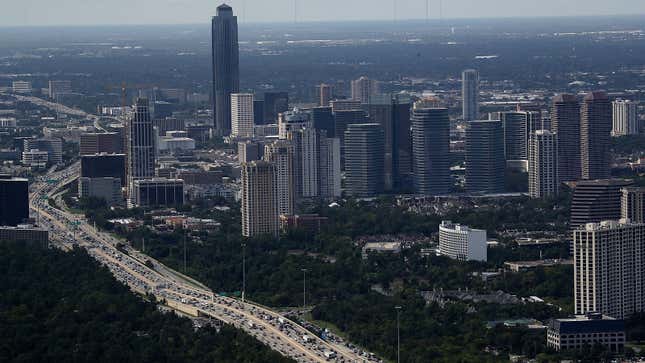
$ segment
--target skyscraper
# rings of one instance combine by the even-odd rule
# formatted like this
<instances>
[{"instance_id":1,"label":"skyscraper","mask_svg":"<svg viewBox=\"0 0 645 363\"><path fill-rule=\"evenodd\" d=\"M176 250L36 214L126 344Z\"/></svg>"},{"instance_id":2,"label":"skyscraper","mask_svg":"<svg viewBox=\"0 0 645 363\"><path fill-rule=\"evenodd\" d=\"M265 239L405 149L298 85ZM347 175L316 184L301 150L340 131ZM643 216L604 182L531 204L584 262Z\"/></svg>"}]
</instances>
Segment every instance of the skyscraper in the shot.
<instances>
[{"instance_id":1,"label":"skyscraper","mask_svg":"<svg viewBox=\"0 0 645 363\"><path fill-rule=\"evenodd\" d=\"M479 74L476 70L470 69L464 71L462 74L462 97L463 119L466 121L471 121L479 119Z\"/></svg>"},{"instance_id":2,"label":"skyscraper","mask_svg":"<svg viewBox=\"0 0 645 363\"><path fill-rule=\"evenodd\" d=\"M311 110L311 116L314 128L321 131L326 131L327 137L334 137L334 131L335 124L331 106L326 107L316 107Z\"/></svg>"},{"instance_id":3,"label":"skyscraper","mask_svg":"<svg viewBox=\"0 0 645 363\"><path fill-rule=\"evenodd\" d=\"M622 188L621 211L621 219L628 219L634 223L645 223L645 188L630 187Z\"/></svg>"},{"instance_id":4,"label":"skyscraper","mask_svg":"<svg viewBox=\"0 0 645 363\"><path fill-rule=\"evenodd\" d=\"M233 93L231 96L231 136L235 137L248 138L253 137L254 115L253 94L243 93Z\"/></svg>"},{"instance_id":5,"label":"skyscraper","mask_svg":"<svg viewBox=\"0 0 645 363\"><path fill-rule=\"evenodd\" d=\"M466 131L466 188L469 193L502 193L505 189L505 166L503 132L502 122L497 120L487 120L483 121L469 121Z\"/></svg>"},{"instance_id":6,"label":"skyscraper","mask_svg":"<svg viewBox=\"0 0 645 363\"><path fill-rule=\"evenodd\" d=\"M527 136L529 112L517 111L513 111L511 112L504 112L500 113L500 119L501 119L504 131L504 140L505 160L527 160L528 156L527 151L527 146L528 134Z\"/></svg>"},{"instance_id":7,"label":"skyscraper","mask_svg":"<svg viewBox=\"0 0 645 363\"><path fill-rule=\"evenodd\" d=\"M578 101L574 95L566 94L562 94L555 97L553 101L551 115L551 131L557 135L558 151L558 174L561 182L577 181L581 178L580 133L580 106Z\"/></svg>"},{"instance_id":8,"label":"skyscraper","mask_svg":"<svg viewBox=\"0 0 645 363\"><path fill-rule=\"evenodd\" d=\"M238 33L237 17L233 15L233 9L225 4L221 4L217 9L217 15L212 18L212 49L213 71L213 89L215 128L217 134L225 136L230 134L231 128L231 94L239 92L239 56Z\"/></svg>"},{"instance_id":9,"label":"skyscraper","mask_svg":"<svg viewBox=\"0 0 645 363\"><path fill-rule=\"evenodd\" d=\"M317 197L319 189L319 167L320 145L320 138L319 134L314 128L308 127L292 130L287 133L287 139L291 141L294 149L294 182L296 189L295 193L297 199L302 197L306 198Z\"/></svg>"},{"instance_id":10,"label":"skyscraper","mask_svg":"<svg viewBox=\"0 0 645 363\"><path fill-rule=\"evenodd\" d=\"M575 314L583 314L594 312L601 313L619 319L628 318L635 313L645 311L645 267L644 263L645 247L645 224L632 224L624 219L619 221L604 221L600 223L589 223L574 231L574 288Z\"/></svg>"},{"instance_id":11,"label":"skyscraper","mask_svg":"<svg viewBox=\"0 0 645 363\"><path fill-rule=\"evenodd\" d=\"M242 233L243 237L252 237L262 235L269 235L277 237L279 232L279 223L277 181L276 165L263 161L253 161L249 163L243 163L241 171L242 193L241 199Z\"/></svg>"},{"instance_id":12,"label":"skyscraper","mask_svg":"<svg viewBox=\"0 0 645 363\"><path fill-rule=\"evenodd\" d=\"M617 99L612 103L613 109L613 120L612 135L617 136L634 135L639 133L640 129L638 113L638 103L627 100Z\"/></svg>"},{"instance_id":13,"label":"skyscraper","mask_svg":"<svg viewBox=\"0 0 645 363\"><path fill-rule=\"evenodd\" d=\"M319 106L322 107L327 107L329 106L333 96L333 87L330 85L324 83L319 85L319 90L320 94L319 101Z\"/></svg>"},{"instance_id":14,"label":"skyscraper","mask_svg":"<svg viewBox=\"0 0 645 363\"><path fill-rule=\"evenodd\" d=\"M378 82L370 79L364 76L363 76L358 79L351 82L351 89L352 99L360 101L360 103L365 104L369 104L372 96L380 93L379 86Z\"/></svg>"},{"instance_id":15,"label":"skyscraper","mask_svg":"<svg viewBox=\"0 0 645 363\"><path fill-rule=\"evenodd\" d=\"M264 97L264 122L270 124L278 123L277 122L279 114L285 112L289 110L289 96L288 92L265 92Z\"/></svg>"},{"instance_id":16,"label":"skyscraper","mask_svg":"<svg viewBox=\"0 0 645 363\"><path fill-rule=\"evenodd\" d=\"M152 123L150 116L148 100L144 98L138 98L134 106L126 127L127 153L127 181L129 189L129 196L132 196L132 188L135 180L148 179L154 177L155 163L155 141Z\"/></svg>"},{"instance_id":17,"label":"skyscraper","mask_svg":"<svg viewBox=\"0 0 645 363\"><path fill-rule=\"evenodd\" d=\"M622 189L633 185L633 181L621 179L609 179L605 180L599 180L579 181L574 190L570 209L571 211L570 225L573 230L587 223L598 223L607 220L617 220L621 218L621 209Z\"/></svg>"},{"instance_id":18,"label":"skyscraper","mask_svg":"<svg viewBox=\"0 0 645 363\"><path fill-rule=\"evenodd\" d=\"M581 111L581 124L580 128L581 136L581 164L582 178L587 180L602 179L610 177L610 158L612 119L612 108L610 100L605 92L591 92L585 96Z\"/></svg>"},{"instance_id":19,"label":"skyscraper","mask_svg":"<svg viewBox=\"0 0 645 363\"><path fill-rule=\"evenodd\" d=\"M264 160L271 163L274 167L275 179L275 187L278 213L281 215L290 215L294 214L296 195L295 193L296 189L295 181L296 175L294 168L294 149L292 143L286 140L278 140L265 146Z\"/></svg>"},{"instance_id":20,"label":"skyscraper","mask_svg":"<svg viewBox=\"0 0 645 363\"><path fill-rule=\"evenodd\" d=\"M557 164L558 152L556 135L547 130L537 130L530 135L529 144L529 195L533 198L542 198L554 196L558 193L559 182Z\"/></svg>"},{"instance_id":21,"label":"skyscraper","mask_svg":"<svg viewBox=\"0 0 645 363\"><path fill-rule=\"evenodd\" d=\"M445 194L450 192L452 185L450 170L450 122L447 108L439 108L428 101L417 101L414 106L411 116L415 190L420 194L432 195Z\"/></svg>"},{"instance_id":22,"label":"skyscraper","mask_svg":"<svg viewBox=\"0 0 645 363\"><path fill-rule=\"evenodd\" d=\"M339 198L341 195L341 166L340 143L340 139L336 138L329 138L325 137L320 139L319 180L319 197L327 199Z\"/></svg>"},{"instance_id":23,"label":"skyscraper","mask_svg":"<svg viewBox=\"0 0 645 363\"><path fill-rule=\"evenodd\" d=\"M372 197L384 192L384 139L383 132L379 124L371 123L363 124L350 124L345 132L345 164L346 182L345 189L348 195L356 197Z\"/></svg>"},{"instance_id":24,"label":"skyscraper","mask_svg":"<svg viewBox=\"0 0 645 363\"><path fill-rule=\"evenodd\" d=\"M28 179L18 178L0 174L0 226L16 226L22 223L29 218L29 202Z\"/></svg>"},{"instance_id":25,"label":"skyscraper","mask_svg":"<svg viewBox=\"0 0 645 363\"><path fill-rule=\"evenodd\" d=\"M344 142L345 132L351 124L362 124L368 122L368 118L364 110L356 109L354 110L348 110L338 111L334 112L335 128L334 133L335 137L341 138L341 144L343 144L342 150L344 155Z\"/></svg>"}]
</instances>

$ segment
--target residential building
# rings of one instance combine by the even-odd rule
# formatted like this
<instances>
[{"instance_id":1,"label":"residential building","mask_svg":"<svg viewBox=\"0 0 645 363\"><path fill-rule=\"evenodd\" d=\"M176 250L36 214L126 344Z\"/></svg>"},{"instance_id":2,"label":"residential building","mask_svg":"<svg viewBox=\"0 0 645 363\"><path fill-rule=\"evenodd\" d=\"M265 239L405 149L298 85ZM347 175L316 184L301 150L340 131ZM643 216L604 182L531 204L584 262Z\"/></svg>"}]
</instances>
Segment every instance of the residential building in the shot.
<instances>
[{"instance_id":1,"label":"residential building","mask_svg":"<svg viewBox=\"0 0 645 363\"><path fill-rule=\"evenodd\" d=\"M487 261L487 234L485 230L474 229L458 224L454 224L450 221L442 221L439 230L439 252L443 255L459 261Z\"/></svg>"},{"instance_id":2,"label":"residential building","mask_svg":"<svg viewBox=\"0 0 645 363\"><path fill-rule=\"evenodd\" d=\"M309 113L302 111L298 109L293 109L295 110L284 112L279 114L278 119L279 139L287 139L288 132L300 129L307 127L308 128L312 127L311 115Z\"/></svg>"},{"instance_id":3,"label":"residential building","mask_svg":"<svg viewBox=\"0 0 645 363\"><path fill-rule=\"evenodd\" d=\"M22 223L29 218L29 198L28 179L14 177L7 175L0 174L0 225L11 226L15 226Z\"/></svg>"},{"instance_id":4,"label":"residential building","mask_svg":"<svg viewBox=\"0 0 645 363\"><path fill-rule=\"evenodd\" d=\"M580 105L575 95L562 94L557 96L553 100L551 115L551 129L553 133L557 135L558 153L558 174L561 182L578 181L581 177L581 154Z\"/></svg>"},{"instance_id":5,"label":"residential building","mask_svg":"<svg viewBox=\"0 0 645 363\"><path fill-rule=\"evenodd\" d=\"M264 160L271 163L273 166L272 170L274 181L273 189L275 189L275 194L274 198L277 204L277 213L281 215L290 215L294 213L296 197L296 173L294 167L294 161L295 157L293 144L289 141L285 140L278 140L265 146L264 156ZM266 168L259 168L258 170L264 172Z\"/></svg>"},{"instance_id":6,"label":"residential building","mask_svg":"<svg viewBox=\"0 0 645 363\"><path fill-rule=\"evenodd\" d=\"M645 278L645 224L635 224L627 220L597 222L589 223L573 231L574 277L574 297L576 314L586 314L592 312L601 313L619 319L626 319L635 313L645 311L645 286L643 282Z\"/></svg>"},{"instance_id":7,"label":"residential building","mask_svg":"<svg viewBox=\"0 0 645 363\"><path fill-rule=\"evenodd\" d=\"M640 129L640 120L638 114L638 103L629 100L617 99L612 104L613 114L612 121L613 119L612 136L617 136L635 135L639 133Z\"/></svg>"},{"instance_id":8,"label":"residential building","mask_svg":"<svg viewBox=\"0 0 645 363\"><path fill-rule=\"evenodd\" d=\"M504 146L505 160L528 160L528 155L527 144L528 136L527 131L529 127L529 113L521 111L500 112L500 118L502 122L502 126L504 131Z\"/></svg>"},{"instance_id":9,"label":"residential building","mask_svg":"<svg viewBox=\"0 0 645 363\"><path fill-rule=\"evenodd\" d=\"M360 101L361 104L369 104L372 96L376 95L380 93L379 87L379 83L377 81L369 79L368 77L363 76L358 79L351 82L351 93L352 99Z\"/></svg>"},{"instance_id":10,"label":"residential building","mask_svg":"<svg viewBox=\"0 0 645 363\"><path fill-rule=\"evenodd\" d=\"M320 94L319 101L319 106L321 107L325 107L329 106L333 96L333 86L328 84L323 83L319 85L319 90Z\"/></svg>"},{"instance_id":11,"label":"residential building","mask_svg":"<svg viewBox=\"0 0 645 363\"><path fill-rule=\"evenodd\" d=\"M601 345L610 352L617 353L623 352L626 340L625 325L624 320L619 320L597 313L591 313L584 315L579 315L572 318L560 319L554 319L550 321L547 331L547 347L551 348L557 351L576 350L588 349L597 345Z\"/></svg>"},{"instance_id":12,"label":"residential building","mask_svg":"<svg viewBox=\"0 0 645 363\"><path fill-rule=\"evenodd\" d=\"M239 138L249 138L253 137L254 116L253 103L254 94L244 93L233 93L231 96L231 136Z\"/></svg>"},{"instance_id":13,"label":"residential building","mask_svg":"<svg viewBox=\"0 0 645 363\"><path fill-rule=\"evenodd\" d=\"M317 197L319 194L319 181L320 141L321 137L319 132L313 128L304 126L306 127L287 131L287 139L291 141L294 151L294 179L296 199Z\"/></svg>"},{"instance_id":14,"label":"residential building","mask_svg":"<svg viewBox=\"0 0 645 363\"><path fill-rule=\"evenodd\" d=\"M254 161L242 164L241 176L242 186L241 210L242 220L242 235L245 237L253 237L261 235L269 235L277 237L279 233L279 222L277 180L276 166L272 163L261 161Z\"/></svg>"},{"instance_id":15,"label":"residential building","mask_svg":"<svg viewBox=\"0 0 645 363\"><path fill-rule=\"evenodd\" d=\"M414 166L414 181L416 193L428 195L438 195L450 193L453 184L450 172L451 161L450 150L450 122L447 108L438 107L431 101L426 100L416 102L412 111L411 123Z\"/></svg>"},{"instance_id":16,"label":"residential building","mask_svg":"<svg viewBox=\"0 0 645 363\"><path fill-rule=\"evenodd\" d=\"M634 223L645 223L645 188L631 187L626 187L621 190L622 194L621 203L621 219L628 219Z\"/></svg>"},{"instance_id":17,"label":"residential building","mask_svg":"<svg viewBox=\"0 0 645 363\"><path fill-rule=\"evenodd\" d=\"M320 139L319 179L320 177L319 188L319 197L326 199L333 199L341 197L341 144L339 138L329 138L325 137Z\"/></svg>"},{"instance_id":18,"label":"residential building","mask_svg":"<svg viewBox=\"0 0 645 363\"><path fill-rule=\"evenodd\" d=\"M556 196L558 194L559 184L558 169L557 165L558 155L557 135L547 130L537 130L530 135L528 150L529 164L529 195L533 198L543 198Z\"/></svg>"},{"instance_id":19,"label":"residential building","mask_svg":"<svg viewBox=\"0 0 645 363\"><path fill-rule=\"evenodd\" d=\"M224 4L217 7L217 13L212 19L212 45L213 77L213 95L214 101L213 106L214 124L216 133L223 136L229 135L231 130L231 94L239 92L239 53L237 16L234 16L233 9L229 6Z\"/></svg>"},{"instance_id":20,"label":"residential building","mask_svg":"<svg viewBox=\"0 0 645 363\"><path fill-rule=\"evenodd\" d=\"M575 229L588 223L598 223L607 220L617 220L621 218L622 208L621 209L622 189L633 185L633 181L620 179L609 179L605 180L581 181L577 183L574 189L570 210L571 210L570 228Z\"/></svg>"},{"instance_id":21,"label":"residential building","mask_svg":"<svg viewBox=\"0 0 645 363\"><path fill-rule=\"evenodd\" d=\"M581 136L581 166L582 178L588 180L610 178L612 113L612 106L610 100L605 92L591 92L585 96L581 111L581 124L580 128Z\"/></svg>"},{"instance_id":22,"label":"residential building","mask_svg":"<svg viewBox=\"0 0 645 363\"><path fill-rule=\"evenodd\" d=\"M384 191L384 137L383 132L379 124L369 123L355 124L348 125L345 135L345 164L346 182L345 189L348 195L355 197L374 197Z\"/></svg>"},{"instance_id":23,"label":"residential building","mask_svg":"<svg viewBox=\"0 0 645 363\"><path fill-rule=\"evenodd\" d=\"M469 121L466 131L466 190L471 193L483 193L488 194L503 193L505 190L505 166L503 132L502 122L497 120L485 120L483 121Z\"/></svg>"},{"instance_id":24,"label":"residential building","mask_svg":"<svg viewBox=\"0 0 645 363\"><path fill-rule=\"evenodd\" d=\"M463 71L462 76L462 104L463 114L462 116L465 121L473 121L479 119L479 75L478 71L471 69Z\"/></svg>"}]
</instances>

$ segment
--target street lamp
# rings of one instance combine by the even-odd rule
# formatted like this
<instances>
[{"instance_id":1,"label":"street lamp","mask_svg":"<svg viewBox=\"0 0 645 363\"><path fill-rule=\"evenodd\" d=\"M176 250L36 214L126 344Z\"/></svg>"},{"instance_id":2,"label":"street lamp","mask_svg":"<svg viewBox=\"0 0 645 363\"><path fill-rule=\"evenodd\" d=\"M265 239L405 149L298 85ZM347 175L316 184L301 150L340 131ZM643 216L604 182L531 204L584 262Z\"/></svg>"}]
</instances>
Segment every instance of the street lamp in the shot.
<instances>
[{"instance_id":1,"label":"street lamp","mask_svg":"<svg viewBox=\"0 0 645 363\"><path fill-rule=\"evenodd\" d=\"M308 269L304 268L300 270L303 272L303 310L306 309L306 274L307 270Z\"/></svg>"},{"instance_id":2,"label":"street lamp","mask_svg":"<svg viewBox=\"0 0 645 363\"><path fill-rule=\"evenodd\" d=\"M400 316L401 306L395 306L395 308L397 316L397 325L396 323L397 329L397 363L400 363Z\"/></svg>"}]
</instances>

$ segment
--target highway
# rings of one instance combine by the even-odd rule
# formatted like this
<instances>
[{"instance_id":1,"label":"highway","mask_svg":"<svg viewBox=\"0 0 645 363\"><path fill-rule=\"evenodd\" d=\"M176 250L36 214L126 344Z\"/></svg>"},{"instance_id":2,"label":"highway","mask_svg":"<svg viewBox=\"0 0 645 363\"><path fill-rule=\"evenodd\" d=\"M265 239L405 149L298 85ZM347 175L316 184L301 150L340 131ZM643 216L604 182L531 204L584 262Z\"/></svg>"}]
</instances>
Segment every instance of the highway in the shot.
<instances>
[{"instance_id":1,"label":"highway","mask_svg":"<svg viewBox=\"0 0 645 363\"><path fill-rule=\"evenodd\" d=\"M80 164L76 163L66 169L49 174L36 180L30 187L30 207L33 216L37 216L40 226L50 231L50 239L53 246L66 249L76 246L86 249L91 256L107 267L117 279L127 285L135 292L154 295L158 301L163 301L169 306L185 311L196 311L200 316L214 318L243 330L278 352L299 362L383 362L377 357L338 338L333 338L328 341L323 340L296 323L267 308L249 302L216 295L202 284L168 268L159 262L131 248L117 249L118 240L111 235L97 230L88 223L83 216L74 215L62 207L61 200L57 195L62 187L76 179L79 174ZM149 259L153 264L154 270L144 264ZM50 205L49 199L56 201L56 207Z\"/></svg>"}]
</instances>

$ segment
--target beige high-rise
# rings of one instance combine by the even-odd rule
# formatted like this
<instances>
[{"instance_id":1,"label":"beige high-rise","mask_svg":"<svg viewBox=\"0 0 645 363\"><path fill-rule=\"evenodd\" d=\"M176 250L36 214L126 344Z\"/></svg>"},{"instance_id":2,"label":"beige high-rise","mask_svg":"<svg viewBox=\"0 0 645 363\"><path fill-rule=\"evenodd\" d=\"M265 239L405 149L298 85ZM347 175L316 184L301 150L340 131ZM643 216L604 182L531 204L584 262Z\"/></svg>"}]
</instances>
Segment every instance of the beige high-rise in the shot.
<instances>
[{"instance_id":1,"label":"beige high-rise","mask_svg":"<svg viewBox=\"0 0 645 363\"><path fill-rule=\"evenodd\" d=\"M279 230L279 223L277 193L277 175L275 165L264 161L254 161L242 164L241 174L242 188L241 208L242 220L242 235L245 237L252 237L262 235L267 235L278 236Z\"/></svg>"},{"instance_id":2,"label":"beige high-rise","mask_svg":"<svg viewBox=\"0 0 645 363\"><path fill-rule=\"evenodd\" d=\"M557 195L559 183L557 159L558 158L557 135L547 130L538 130L530 135L528 148L529 166L529 195L533 198L543 198Z\"/></svg>"},{"instance_id":3,"label":"beige high-rise","mask_svg":"<svg viewBox=\"0 0 645 363\"><path fill-rule=\"evenodd\" d=\"M645 188L631 187L622 188L621 211L621 217L624 219L628 219L634 223L645 223Z\"/></svg>"},{"instance_id":4,"label":"beige high-rise","mask_svg":"<svg viewBox=\"0 0 645 363\"><path fill-rule=\"evenodd\" d=\"M295 180L296 174L294 166L294 149L292 143L286 140L278 140L265 146L264 160L271 163L275 166L276 180L276 187L278 210L278 215L291 215L294 213L295 201L295 192L296 186Z\"/></svg>"}]
</instances>

